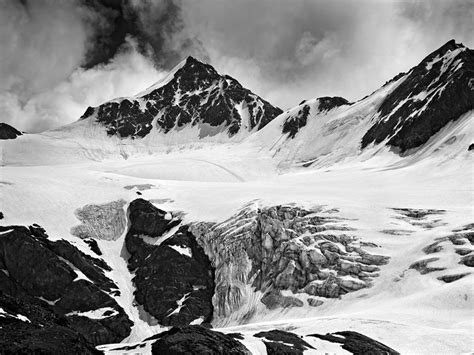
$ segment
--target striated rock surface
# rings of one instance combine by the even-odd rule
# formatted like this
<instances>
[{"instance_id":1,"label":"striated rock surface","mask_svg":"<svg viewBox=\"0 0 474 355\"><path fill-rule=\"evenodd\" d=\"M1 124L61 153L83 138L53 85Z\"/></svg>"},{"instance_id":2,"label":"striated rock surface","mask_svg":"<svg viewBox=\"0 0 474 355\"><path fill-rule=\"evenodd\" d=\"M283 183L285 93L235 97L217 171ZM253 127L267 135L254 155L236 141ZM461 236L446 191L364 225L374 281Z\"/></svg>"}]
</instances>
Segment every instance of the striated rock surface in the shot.
<instances>
[{"instance_id":1,"label":"striated rock surface","mask_svg":"<svg viewBox=\"0 0 474 355\"><path fill-rule=\"evenodd\" d=\"M243 87L234 79L226 75L220 75L211 65L203 63L192 57L188 57L168 78L135 97L114 100L103 104L95 108L89 107L80 119L92 117L98 122L106 127L108 135L117 135L121 137L140 138L149 134L152 129L157 129L164 133L187 126L199 126L200 137L226 132L231 137L241 130L248 131L262 128L282 111Z\"/></svg>"},{"instance_id":2,"label":"striated rock surface","mask_svg":"<svg viewBox=\"0 0 474 355\"><path fill-rule=\"evenodd\" d=\"M125 213L123 209L126 203L124 200L117 200L109 203L97 205L91 204L85 206L75 211L75 216L83 223L72 228L71 229L71 234L83 239L91 238L95 239L116 240L122 235L125 229L126 222Z\"/></svg>"},{"instance_id":3,"label":"striated rock surface","mask_svg":"<svg viewBox=\"0 0 474 355\"><path fill-rule=\"evenodd\" d=\"M270 308L304 305L302 301L290 296L281 297L280 290L289 290L296 294L300 293L329 298L336 298L348 293L370 286L374 277L378 276L379 266L387 263L389 258L384 256L368 253L359 246L356 238L341 232L351 230L336 217L323 217L304 209L290 206L275 206L262 209L247 207L226 221L217 224L197 223L191 226L190 231L194 234L215 268L215 293L213 301L216 319L224 319L241 308L247 308L247 316L242 317L243 321L252 314L250 298L255 297L255 290L265 293L261 301Z\"/></svg>"},{"instance_id":4,"label":"striated rock surface","mask_svg":"<svg viewBox=\"0 0 474 355\"><path fill-rule=\"evenodd\" d=\"M55 314L65 317L70 327L83 335L93 345L120 341L130 333L132 323L124 311L111 296L119 294L117 287L104 273L111 269L102 259L94 258L83 253L65 240L53 241L49 240L45 231L36 224L30 227L16 226L0 227L0 291L9 296L27 303L41 304L49 307Z\"/></svg>"}]
</instances>

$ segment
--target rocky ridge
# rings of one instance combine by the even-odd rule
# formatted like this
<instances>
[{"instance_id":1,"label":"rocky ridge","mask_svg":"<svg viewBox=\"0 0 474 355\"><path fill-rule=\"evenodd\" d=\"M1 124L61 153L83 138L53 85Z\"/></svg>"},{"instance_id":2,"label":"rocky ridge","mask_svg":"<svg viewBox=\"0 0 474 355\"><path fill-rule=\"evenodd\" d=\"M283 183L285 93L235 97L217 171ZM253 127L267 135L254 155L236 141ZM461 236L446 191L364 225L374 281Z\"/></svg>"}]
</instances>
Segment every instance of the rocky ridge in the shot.
<instances>
[{"instance_id":1,"label":"rocky ridge","mask_svg":"<svg viewBox=\"0 0 474 355\"><path fill-rule=\"evenodd\" d=\"M418 147L423 144L449 122L457 120L463 114L474 109L474 51L451 40L429 55L407 73L401 77L400 82L397 86L384 100L378 109L376 118L373 125L366 133L362 139L362 149L373 142L377 144L387 140L387 145L398 148L402 152Z\"/></svg>"},{"instance_id":2,"label":"rocky ridge","mask_svg":"<svg viewBox=\"0 0 474 355\"><path fill-rule=\"evenodd\" d=\"M106 276L104 272L112 270L102 259L92 257L83 253L66 240L51 241L44 230L36 225L28 227L18 226L0 227L0 291L21 303L37 305L43 308L47 308L49 312L65 319L69 327L83 336L89 343L94 345L120 341L130 333L132 323L122 308L118 305L113 296L120 293L115 283Z\"/></svg>"},{"instance_id":3,"label":"rocky ridge","mask_svg":"<svg viewBox=\"0 0 474 355\"><path fill-rule=\"evenodd\" d=\"M188 57L165 81L134 97L118 99L103 104L95 108L89 107L80 119L84 120L90 117L107 128L107 135L117 135L123 138L143 138L154 128L164 133L174 130L178 130L187 126L198 126L200 138L214 135L220 132L225 132L230 137L241 131L259 130L283 111L254 94L228 75L220 75L211 65L203 63L192 57Z\"/></svg>"},{"instance_id":4,"label":"rocky ridge","mask_svg":"<svg viewBox=\"0 0 474 355\"><path fill-rule=\"evenodd\" d=\"M17 138L17 137L22 135L22 133L10 125L6 124L7 123L0 122L0 140L13 139Z\"/></svg>"}]
</instances>

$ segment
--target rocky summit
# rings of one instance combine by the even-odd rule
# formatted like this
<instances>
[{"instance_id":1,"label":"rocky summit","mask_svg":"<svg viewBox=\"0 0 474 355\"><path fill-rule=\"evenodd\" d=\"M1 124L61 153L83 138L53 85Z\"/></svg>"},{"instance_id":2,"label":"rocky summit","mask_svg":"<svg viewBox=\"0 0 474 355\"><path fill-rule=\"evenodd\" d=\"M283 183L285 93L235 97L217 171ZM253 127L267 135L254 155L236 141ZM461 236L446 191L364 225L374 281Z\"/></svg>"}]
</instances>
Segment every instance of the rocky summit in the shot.
<instances>
[{"instance_id":1,"label":"rocky summit","mask_svg":"<svg viewBox=\"0 0 474 355\"><path fill-rule=\"evenodd\" d=\"M451 40L429 55L407 73L396 78L400 83L385 99L378 109L377 118L362 140L362 148L373 142L378 143L387 140L388 145L398 148L403 152L409 149L418 147L423 144L449 122L457 120L463 114L474 109L474 51Z\"/></svg>"},{"instance_id":2,"label":"rocky summit","mask_svg":"<svg viewBox=\"0 0 474 355\"><path fill-rule=\"evenodd\" d=\"M217 134L224 131L228 136L232 136L242 131L248 132L262 128L283 111L274 106L242 86L238 81L227 75L220 75L211 65L203 63L192 57L188 57L165 81L132 98L125 98L108 102L95 108L89 107L80 119L86 119L90 117L107 128L107 134L133 138L145 137L153 129L166 133L186 127L198 127L200 137Z\"/></svg>"},{"instance_id":3,"label":"rocky summit","mask_svg":"<svg viewBox=\"0 0 474 355\"><path fill-rule=\"evenodd\" d=\"M14 139L22 135L22 133L10 125L6 124L7 123L0 122L0 140L10 139Z\"/></svg>"}]
</instances>

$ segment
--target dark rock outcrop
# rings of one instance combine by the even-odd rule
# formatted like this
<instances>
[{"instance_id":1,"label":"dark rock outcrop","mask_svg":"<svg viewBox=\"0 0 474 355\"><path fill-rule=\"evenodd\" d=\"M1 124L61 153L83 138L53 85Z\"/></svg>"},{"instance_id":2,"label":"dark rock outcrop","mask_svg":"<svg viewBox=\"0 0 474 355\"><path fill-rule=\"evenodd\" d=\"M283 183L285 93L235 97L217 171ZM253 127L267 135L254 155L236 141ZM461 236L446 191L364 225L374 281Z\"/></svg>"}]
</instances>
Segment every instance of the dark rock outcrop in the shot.
<instances>
[{"instance_id":1,"label":"dark rock outcrop","mask_svg":"<svg viewBox=\"0 0 474 355\"><path fill-rule=\"evenodd\" d=\"M310 349L315 349L305 341L299 336L293 333L285 331L279 330L270 330L254 334L254 337L266 339L263 341L266 347L268 355L277 355L281 354L294 355L303 355L304 351Z\"/></svg>"},{"instance_id":2,"label":"dark rock outcrop","mask_svg":"<svg viewBox=\"0 0 474 355\"><path fill-rule=\"evenodd\" d=\"M230 137L243 129L250 130L262 128L282 111L243 87L234 79L227 75L223 76L217 73L211 65L203 63L189 56L183 66L176 71L170 81L166 82L163 86L148 90L139 97L114 100L103 104L95 108L88 107L81 120L95 115L95 120L105 126L109 135L116 135L123 137L139 138L145 136L153 129L152 122L156 117L156 128L166 133L173 129L186 126L207 125L200 133L205 136L225 130ZM248 123L244 123L239 109L245 110L248 115Z\"/></svg>"},{"instance_id":3,"label":"dark rock outcrop","mask_svg":"<svg viewBox=\"0 0 474 355\"><path fill-rule=\"evenodd\" d=\"M5 123L0 123L0 140L14 139L21 135L22 135L22 133L13 127Z\"/></svg>"},{"instance_id":4,"label":"dark rock outcrop","mask_svg":"<svg viewBox=\"0 0 474 355\"><path fill-rule=\"evenodd\" d=\"M67 319L71 327L80 333L93 345L120 341L130 333L132 323L123 310L109 294L119 294L117 287L104 273L111 268L101 259L95 258L83 253L65 240L52 241L48 239L46 232L40 226L34 225L29 228L17 226L0 227L0 270L0 289L3 293L26 303L40 303L51 308L54 313Z\"/></svg>"},{"instance_id":5,"label":"dark rock outcrop","mask_svg":"<svg viewBox=\"0 0 474 355\"><path fill-rule=\"evenodd\" d=\"M378 118L362 139L362 149L373 142L378 143L388 139L388 145L399 148L401 152L418 147L423 144L449 122L457 120L460 116L474 108L474 51L451 40L427 57L418 65L410 70L398 85L385 99L378 109Z\"/></svg>"},{"instance_id":6,"label":"dark rock outcrop","mask_svg":"<svg viewBox=\"0 0 474 355\"><path fill-rule=\"evenodd\" d=\"M0 354L101 354L101 352L96 350L93 345L86 340L83 335L71 326L67 317L57 315L48 305L42 304L38 301L25 302L13 297L4 294L0 291L0 308L2 311L0 314Z\"/></svg>"},{"instance_id":7,"label":"dark rock outcrop","mask_svg":"<svg viewBox=\"0 0 474 355\"><path fill-rule=\"evenodd\" d=\"M158 339L152 346L152 354L194 354L198 355L202 354L217 355L232 354L236 355L240 354L251 355L250 351L241 343L229 335L219 332L211 330L201 326L186 326L188 327L176 328L154 336L148 339Z\"/></svg>"},{"instance_id":8,"label":"dark rock outcrop","mask_svg":"<svg viewBox=\"0 0 474 355\"><path fill-rule=\"evenodd\" d=\"M341 97L319 97L312 106L304 101L302 102L298 111L288 116L285 120L282 127L282 133L284 134L288 133L290 138L294 138L299 131L302 127L306 126L308 117L311 110L314 112L326 112L331 110L339 106L351 104L347 100Z\"/></svg>"},{"instance_id":9,"label":"dark rock outcrop","mask_svg":"<svg viewBox=\"0 0 474 355\"><path fill-rule=\"evenodd\" d=\"M342 344L341 347L355 355L398 355L399 353L393 349L377 341L362 334L352 331L340 331L342 332L329 333L325 335L313 334L308 335L330 342Z\"/></svg>"},{"instance_id":10,"label":"dark rock outcrop","mask_svg":"<svg viewBox=\"0 0 474 355\"><path fill-rule=\"evenodd\" d=\"M289 133L289 138L294 138L299 129L307 125L307 118L309 114L310 110L310 105L304 105L297 113L288 117L283 124L282 133Z\"/></svg>"},{"instance_id":11,"label":"dark rock outcrop","mask_svg":"<svg viewBox=\"0 0 474 355\"><path fill-rule=\"evenodd\" d=\"M204 323L209 323L213 315L212 297L214 292L214 270L208 258L186 226L181 226L176 233L158 245L153 245L148 242L154 238L160 237L164 233L168 231L181 221L172 218L171 214L157 208L147 201L139 199L131 203L129 212L131 225L126 237L126 246L131 255L129 262L129 267L136 272L133 280L136 286L135 298L138 303L162 325L183 326L197 320Z\"/></svg>"}]
</instances>

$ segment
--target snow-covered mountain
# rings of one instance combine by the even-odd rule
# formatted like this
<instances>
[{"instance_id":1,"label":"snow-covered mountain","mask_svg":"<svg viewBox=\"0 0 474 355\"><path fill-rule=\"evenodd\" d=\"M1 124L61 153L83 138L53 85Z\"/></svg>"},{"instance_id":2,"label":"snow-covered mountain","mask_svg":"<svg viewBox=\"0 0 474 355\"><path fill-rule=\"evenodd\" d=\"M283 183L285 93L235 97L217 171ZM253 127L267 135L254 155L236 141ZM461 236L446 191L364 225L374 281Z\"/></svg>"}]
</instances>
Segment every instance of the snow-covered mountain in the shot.
<instances>
[{"instance_id":1,"label":"snow-covered mountain","mask_svg":"<svg viewBox=\"0 0 474 355\"><path fill-rule=\"evenodd\" d=\"M61 352L64 344L75 353L198 353L277 354L363 353L384 354L411 353L460 353L472 351L473 212L472 156L474 88L473 51L451 40L409 71L399 75L368 96L352 103L340 97L324 97L308 100L284 113L240 85L237 81L192 58L183 61L165 79L134 97L117 99L90 109L75 123L40 134L26 134L0 142L2 162L0 185L0 352Z\"/></svg>"},{"instance_id":2,"label":"snow-covered mountain","mask_svg":"<svg viewBox=\"0 0 474 355\"><path fill-rule=\"evenodd\" d=\"M131 98L121 98L103 104L95 108L89 107L80 119L93 119L106 127L108 135L117 135L123 138L128 137L134 138L146 136L153 128L166 133L172 130L179 130L187 126L199 126L199 137L212 136L224 131L230 137L241 131L248 132L261 129L282 111L243 87L234 79L227 75L219 75L211 65L203 63L192 57L188 57L171 71L165 78L146 90Z\"/></svg>"}]
</instances>

